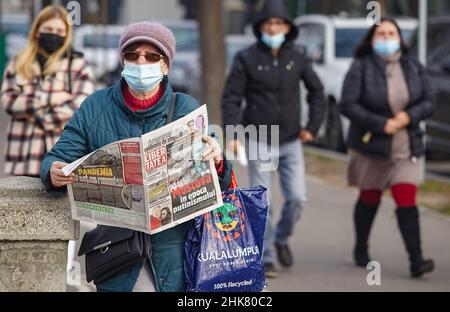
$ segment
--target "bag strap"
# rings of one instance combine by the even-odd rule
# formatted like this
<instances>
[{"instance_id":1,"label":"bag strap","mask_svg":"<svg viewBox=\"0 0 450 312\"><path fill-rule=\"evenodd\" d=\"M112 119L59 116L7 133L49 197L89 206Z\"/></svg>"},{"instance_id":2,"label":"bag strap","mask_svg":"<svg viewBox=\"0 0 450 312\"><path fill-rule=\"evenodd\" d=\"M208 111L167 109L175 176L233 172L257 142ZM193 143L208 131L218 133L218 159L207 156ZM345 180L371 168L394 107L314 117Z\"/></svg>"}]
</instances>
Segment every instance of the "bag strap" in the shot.
<instances>
[{"instance_id":1,"label":"bag strap","mask_svg":"<svg viewBox=\"0 0 450 312\"><path fill-rule=\"evenodd\" d=\"M168 112L167 116L166 123L167 124L171 123L173 120L174 115L175 111L176 103L176 94L177 93L173 92L171 97L171 101Z\"/></svg>"}]
</instances>

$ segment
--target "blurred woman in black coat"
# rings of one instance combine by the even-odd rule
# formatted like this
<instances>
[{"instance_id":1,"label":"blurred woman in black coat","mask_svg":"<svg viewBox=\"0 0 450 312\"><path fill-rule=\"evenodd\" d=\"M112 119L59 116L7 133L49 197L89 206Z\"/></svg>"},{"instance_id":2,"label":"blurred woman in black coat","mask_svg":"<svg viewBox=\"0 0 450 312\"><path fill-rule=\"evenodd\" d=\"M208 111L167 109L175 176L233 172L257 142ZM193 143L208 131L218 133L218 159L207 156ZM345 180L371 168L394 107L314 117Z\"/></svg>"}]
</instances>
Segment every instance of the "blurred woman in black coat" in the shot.
<instances>
[{"instance_id":1,"label":"blurred woman in black coat","mask_svg":"<svg viewBox=\"0 0 450 312\"><path fill-rule=\"evenodd\" d=\"M400 30L395 20L384 18L379 25L373 25L355 52L355 59L345 79L340 106L342 114L350 119L351 123L348 137L349 157L348 179L350 185L360 188L360 195L355 207L354 216L356 239L354 258L356 265L365 267L370 260L368 252L368 239L371 227L384 190L390 188L397 206L396 213L399 227L409 255L411 276L418 277L434 269L434 260L425 260L422 255L420 236L419 213L416 202L417 187L420 182L421 172L420 158L424 156L423 135L419 123L432 115L434 108L432 90L424 68L419 62L408 54L408 50L402 39Z\"/></svg>"}]
</instances>

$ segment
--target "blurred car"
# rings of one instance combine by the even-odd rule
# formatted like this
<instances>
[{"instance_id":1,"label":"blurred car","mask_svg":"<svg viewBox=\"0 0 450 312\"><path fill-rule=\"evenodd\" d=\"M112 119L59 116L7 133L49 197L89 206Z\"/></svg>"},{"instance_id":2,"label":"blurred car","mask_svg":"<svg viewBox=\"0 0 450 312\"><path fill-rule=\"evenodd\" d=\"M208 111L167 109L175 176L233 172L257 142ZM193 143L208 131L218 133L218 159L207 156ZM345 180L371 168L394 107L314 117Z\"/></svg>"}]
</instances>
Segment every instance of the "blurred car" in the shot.
<instances>
[{"instance_id":1,"label":"blurred car","mask_svg":"<svg viewBox=\"0 0 450 312\"><path fill-rule=\"evenodd\" d=\"M6 54L9 60L16 56L18 53L26 47L28 38L28 31L30 27L30 19L28 15L24 14L6 14L1 16L0 23L0 30L5 36L6 50Z\"/></svg>"},{"instance_id":2,"label":"blurred car","mask_svg":"<svg viewBox=\"0 0 450 312\"><path fill-rule=\"evenodd\" d=\"M435 160L450 159L450 17L441 17L437 18L430 18L428 22L427 41L427 71L436 96L436 109L434 115L426 123L426 148L428 157ZM417 40L417 31L411 41L411 48L413 53L417 54L418 49Z\"/></svg>"},{"instance_id":3,"label":"blurred car","mask_svg":"<svg viewBox=\"0 0 450 312\"><path fill-rule=\"evenodd\" d=\"M198 25L196 21L188 20L182 20L180 21L161 21L159 22L169 28L174 34L176 41L176 53L169 74L169 80L172 87L176 92L184 92L196 98L200 97L201 71L199 35Z\"/></svg>"},{"instance_id":4,"label":"blurred car","mask_svg":"<svg viewBox=\"0 0 450 312\"><path fill-rule=\"evenodd\" d=\"M345 151L344 139L348 133L349 121L340 115L337 106L341 96L341 91L344 79L353 59L353 51L366 33L370 26L365 18L350 18L334 16L316 15L304 15L295 19L294 23L298 27L299 35L295 43L307 56L313 63L313 67L324 85L324 90L327 101L327 111L325 120L319 131L317 139L318 144L332 150ZM409 41L417 26L417 21L413 19L398 18L398 22L405 40ZM307 113L306 92L302 91L302 123L306 123Z\"/></svg>"},{"instance_id":5,"label":"blurred car","mask_svg":"<svg viewBox=\"0 0 450 312\"><path fill-rule=\"evenodd\" d=\"M127 26L122 25L85 25L75 28L74 33L73 45L74 49L83 53L85 59L93 69L95 77L99 80L108 73L115 71L120 63L119 54L119 38Z\"/></svg>"}]
</instances>

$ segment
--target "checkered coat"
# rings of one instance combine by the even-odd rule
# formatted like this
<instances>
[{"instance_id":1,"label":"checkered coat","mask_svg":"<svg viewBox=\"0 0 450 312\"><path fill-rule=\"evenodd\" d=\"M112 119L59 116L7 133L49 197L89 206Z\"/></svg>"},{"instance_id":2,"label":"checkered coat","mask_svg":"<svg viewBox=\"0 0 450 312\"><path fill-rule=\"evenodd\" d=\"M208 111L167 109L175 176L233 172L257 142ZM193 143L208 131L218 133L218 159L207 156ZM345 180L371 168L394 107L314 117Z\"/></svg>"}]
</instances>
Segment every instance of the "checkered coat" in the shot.
<instances>
[{"instance_id":1,"label":"checkered coat","mask_svg":"<svg viewBox=\"0 0 450 312\"><path fill-rule=\"evenodd\" d=\"M8 126L5 169L6 174L14 175L39 176L40 162L44 155L55 144L62 134L64 127L87 96L94 92L93 72L82 57L77 54L73 54L71 60L67 56L60 61L60 69L56 74L44 76L39 74L31 80L24 79L14 71L14 60L9 64L4 74L1 91L1 102L2 106L11 119ZM39 64L35 61L34 65L37 73L41 72ZM71 73L69 74L69 63Z\"/></svg>"}]
</instances>

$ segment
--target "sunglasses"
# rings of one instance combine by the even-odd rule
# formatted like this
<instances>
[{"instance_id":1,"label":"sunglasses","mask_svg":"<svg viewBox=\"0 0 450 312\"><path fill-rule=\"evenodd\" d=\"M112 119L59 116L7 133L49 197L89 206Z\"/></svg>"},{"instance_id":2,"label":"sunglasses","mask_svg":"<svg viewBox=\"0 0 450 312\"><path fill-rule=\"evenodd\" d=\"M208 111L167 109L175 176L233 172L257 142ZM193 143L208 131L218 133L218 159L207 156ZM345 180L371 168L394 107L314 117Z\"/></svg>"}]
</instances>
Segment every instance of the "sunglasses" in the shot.
<instances>
[{"instance_id":1,"label":"sunglasses","mask_svg":"<svg viewBox=\"0 0 450 312\"><path fill-rule=\"evenodd\" d=\"M124 52L123 55L124 59L128 61L132 61L133 62L138 60L141 55L145 57L145 60L149 63L154 63L158 62L162 59L164 58L163 55L157 53L151 52L141 53L135 52L129 51L131 52Z\"/></svg>"}]
</instances>

